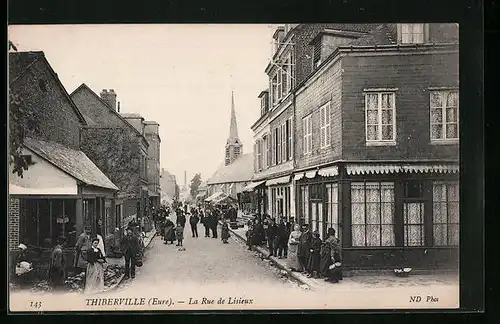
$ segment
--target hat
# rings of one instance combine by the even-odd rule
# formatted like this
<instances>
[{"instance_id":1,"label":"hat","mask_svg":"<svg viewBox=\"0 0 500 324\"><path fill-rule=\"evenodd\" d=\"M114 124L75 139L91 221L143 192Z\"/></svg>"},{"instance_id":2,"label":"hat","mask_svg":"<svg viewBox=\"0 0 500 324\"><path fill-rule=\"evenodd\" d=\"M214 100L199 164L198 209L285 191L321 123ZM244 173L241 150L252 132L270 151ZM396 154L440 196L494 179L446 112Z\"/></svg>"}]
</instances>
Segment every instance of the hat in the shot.
<instances>
[{"instance_id":1,"label":"hat","mask_svg":"<svg viewBox=\"0 0 500 324\"><path fill-rule=\"evenodd\" d=\"M19 244L18 248L24 250L28 249L27 248L27 246L21 243L22 244Z\"/></svg>"}]
</instances>

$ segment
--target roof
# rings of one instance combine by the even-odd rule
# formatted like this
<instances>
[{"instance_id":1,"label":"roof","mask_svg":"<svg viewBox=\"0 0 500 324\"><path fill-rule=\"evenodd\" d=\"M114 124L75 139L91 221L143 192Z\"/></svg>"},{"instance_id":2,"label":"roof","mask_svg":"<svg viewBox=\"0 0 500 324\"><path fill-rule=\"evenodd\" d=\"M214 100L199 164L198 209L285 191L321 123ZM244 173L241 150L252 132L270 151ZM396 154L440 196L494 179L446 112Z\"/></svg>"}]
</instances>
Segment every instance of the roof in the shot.
<instances>
[{"instance_id":1,"label":"roof","mask_svg":"<svg viewBox=\"0 0 500 324\"><path fill-rule=\"evenodd\" d=\"M159 125L159 123L155 121L144 121L144 124L149 125Z\"/></svg>"},{"instance_id":2,"label":"roof","mask_svg":"<svg viewBox=\"0 0 500 324\"><path fill-rule=\"evenodd\" d=\"M254 172L253 167L253 153L248 153L242 155L235 160L230 164L226 166L222 165L217 169L210 179L207 180L207 184L210 185L222 183L243 182L249 181L252 177Z\"/></svg>"},{"instance_id":3,"label":"roof","mask_svg":"<svg viewBox=\"0 0 500 324\"><path fill-rule=\"evenodd\" d=\"M38 155L75 178L76 179L83 182L88 185L119 191L119 190L99 168L81 151L71 149L58 143L39 140L31 138L25 138L24 145Z\"/></svg>"},{"instance_id":4,"label":"roof","mask_svg":"<svg viewBox=\"0 0 500 324\"><path fill-rule=\"evenodd\" d=\"M106 107L112 112L116 115L137 134L143 137L144 140L147 144L147 142L143 134L142 134L129 122L119 113L104 101L103 102L102 98L98 95L84 83L83 83L71 93L70 96L72 96L77 92L82 90L86 90L88 91L95 97Z\"/></svg>"},{"instance_id":5,"label":"roof","mask_svg":"<svg viewBox=\"0 0 500 324\"><path fill-rule=\"evenodd\" d=\"M143 118L140 114L136 113L120 113L123 118L139 118L143 119Z\"/></svg>"},{"instance_id":6,"label":"roof","mask_svg":"<svg viewBox=\"0 0 500 324\"><path fill-rule=\"evenodd\" d=\"M356 46L379 45L389 45L395 43L391 34L391 30L387 26L386 24L380 24L367 34L347 44L349 45Z\"/></svg>"},{"instance_id":7,"label":"roof","mask_svg":"<svg viewBox=\"0 0 500 324\"><path fill-rule=\"evenodd\" d=\"M13 52L9 53L9 84L13 84L15 82L38 61L42 60L48 69L50 73L56 82L59 86L64 96L68 99L69 103L73 109L77 116L84 125L88 123L81 112L75 104L61 82L57 74L47 60L43 51L30 51L28 52Z\"/></svg>"}]
</instances>

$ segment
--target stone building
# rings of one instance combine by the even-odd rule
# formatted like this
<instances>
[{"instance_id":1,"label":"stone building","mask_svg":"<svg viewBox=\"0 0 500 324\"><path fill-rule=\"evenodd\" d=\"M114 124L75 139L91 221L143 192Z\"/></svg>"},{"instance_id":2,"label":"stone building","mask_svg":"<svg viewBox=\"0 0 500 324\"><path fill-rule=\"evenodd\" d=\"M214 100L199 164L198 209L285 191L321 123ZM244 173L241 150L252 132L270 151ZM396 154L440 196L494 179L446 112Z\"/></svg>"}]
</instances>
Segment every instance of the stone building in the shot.
<instances>
[{"instance_id":1,"label":"stone building","mask_svg":"<svg viewBox=\"0 0 500 324\"><path fill-rule=\"evenodd\" d=\"M170 173L162 167L161 172L161 179L160 183L162 195L166 195L171 198L173 199L175 197L176 193L176 176Z\"/></svg>"},{"instance_id":2,"label":"stone building","mask_svg":"<svg viewBox=\"0 0 500 324\"><path fill-rule=\"evenodd\" d=\"M120 103L116 101L116 94L113 89L109 90L103 90L99 96L84 83L71 93L71 98L87 120L87 125L83 127L81 136L82 144L82 149L120 189L117 198L117 203L114 221L106 224L106 233L112 233L115 227L125 227L131 219L135 217L141 218L146 211L148 197L147 168L147 151L149 146L140 126L134 124L132 120L124 118L120 113Z\"/></svg>"},{"instance_id":3,"label":"stone building","mask_svg":"<svg viewBox=\"0 0 500 324\"><path fill-rule=\"evenodd\" d=\"M154 121L144 121L144 131L146 139L149 144L147 158L147 167L148 189L149 203L151 207L158 208L160 205L161 190L160 181L160 150L161 140L159 134L159 124Z\"/></svg>"},{"instance_id":4,"label":"stone building","mask_svg":"<svg viewBox=\"0 0 500 324\"><path fill-rule=\"evenodd\" d=\"M80 150L80 130L88 124L72 100L47 60L43 52L17 52L9 54L9 90L23 100L23 107L34 114L38 128L34 131L27 131L23 142L22 153L26 159L34 163L24 173L22 178L9 171L9 227L8 240L10 249L16 249L19 243L38 248L51 248L58 237L65 237L67 241L67 263L71 264L72 258L71 248L75 245L76 239L86 226L90 226L95 234L101 230L100 223L112 220L115 195L119 188ZM43 267L47 259L41 259L37 265Z\"/></svg>"}]
</instances>

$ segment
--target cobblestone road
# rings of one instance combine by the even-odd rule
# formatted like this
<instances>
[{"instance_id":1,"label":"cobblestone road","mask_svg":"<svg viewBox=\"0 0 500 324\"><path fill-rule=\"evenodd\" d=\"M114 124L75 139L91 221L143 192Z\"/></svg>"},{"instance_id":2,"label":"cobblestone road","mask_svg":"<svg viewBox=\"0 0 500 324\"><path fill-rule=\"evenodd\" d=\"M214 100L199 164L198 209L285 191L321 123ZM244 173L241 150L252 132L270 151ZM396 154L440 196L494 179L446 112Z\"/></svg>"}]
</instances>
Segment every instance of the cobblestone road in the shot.
<instances>
[{"instance_id":1,"label":"cobblestone road","mask_svg":"<svg viewBox=\"0 0 500 324\"><path fill-rule=\"evenodd\" d=\"M222 244L220 237L220 227L218 239L204 237L203 227L199 225L198 232L203 235L198 238L192 238L190 229L187 225L184 231L185 238L183 244L186 251L179 251L175 245L165 245L160 237L156 237L148 248L145 256L144 265L136 270L136 279L124 281L119 287L117 291L134 291L141 290L145 287L153 287L157 289L166 288L182 283L186 285L194 285L198 287L217 285L224 286L229 284L233 286L260 285L275 289L297 288L298 284L281 277L279 271L270 265L268 261L262 260L254 252L248 251L240 241L229 238L229 244Z\"/></svg>"}]
</instances>

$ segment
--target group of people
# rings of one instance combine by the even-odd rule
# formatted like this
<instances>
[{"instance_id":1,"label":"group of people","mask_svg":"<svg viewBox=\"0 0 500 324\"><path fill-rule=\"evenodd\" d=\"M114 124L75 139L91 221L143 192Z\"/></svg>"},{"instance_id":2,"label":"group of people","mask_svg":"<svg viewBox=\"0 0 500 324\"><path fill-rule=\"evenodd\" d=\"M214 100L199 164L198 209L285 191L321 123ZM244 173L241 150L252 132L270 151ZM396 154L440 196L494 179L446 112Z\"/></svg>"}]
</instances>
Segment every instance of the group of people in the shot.
<instances>
[{"instance_id":1,"label":"group of people","mask_svg":"<svg viewBox=\"0 0 500 324\"><path fill-rule=\"evenodd\" d=\"M227 223L221 215L222 213L219 208L206 207L206 208L190 206L186 203L173 206L174 213L176 218L175 222L171 219L169 214L160 216L157 222L157 231L162 237L165 244L174 244L174 241L177 241L176 246L181 247L183 246L184 233L185 224L189 221L192 237L197 238L199 237L198 230L198 224L203 224L205 232L204 230L205 237L218 238L218 232L217 227L220 220L224 220L222 225L221 234L222 243L228 244L229 234L229 227Z\"/></svg>"},{"instance_id":2,"label":"group of people","mask_svg":"<svg viewBox=\"0 0 500 324\"><path fill-rule=\"evenodd\" d=\"M246 233L248 250L255 246L260 246L267 243L269 251L269 257L287 258L287 265L292 271L303 272L309 277L322 278L329 282L336 283L342 280L342 257L340 241L336 236L335 230L332 228L327 229L327 237L322 240L318 231L312 231L308 224L299 225L295 224L293 220L287 221L280 216L278 225L275 219L273 219L266 215L263 216L257 215L254 220L249 221L247 225L248 229Z\"/></svg>"}]
</instances>

